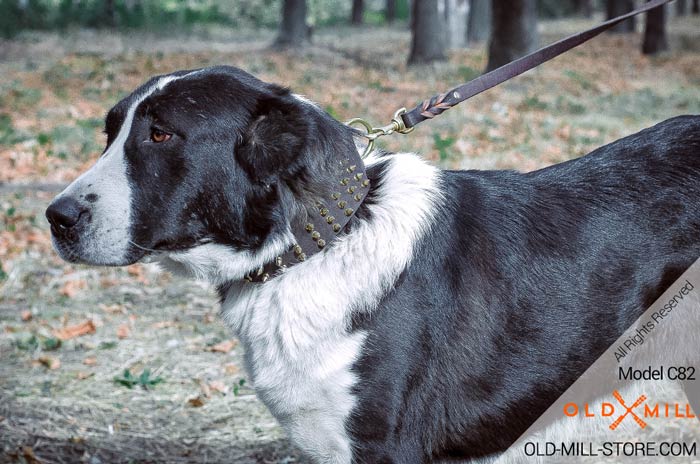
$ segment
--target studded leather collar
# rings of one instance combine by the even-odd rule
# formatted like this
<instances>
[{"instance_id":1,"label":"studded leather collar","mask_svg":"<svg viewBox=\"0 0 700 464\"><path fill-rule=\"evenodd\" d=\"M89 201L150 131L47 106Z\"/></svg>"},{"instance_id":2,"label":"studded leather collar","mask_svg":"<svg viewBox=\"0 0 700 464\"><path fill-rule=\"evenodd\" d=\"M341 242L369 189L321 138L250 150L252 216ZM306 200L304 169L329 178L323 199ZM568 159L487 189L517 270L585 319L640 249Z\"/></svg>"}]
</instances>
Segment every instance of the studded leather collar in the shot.
<instances>
[{"instance_id":1,"label":"studded leather collar","mask_svg":"<svg viewBox=\"0 0 700 464\"><path fill-rule=\"evenodd\" d=\"M247 274L244 278L246 282L264 283L273 278L285 269L308 259L313 255L321 251L331 243L350 221L368 194L371 181L367 177L364 162L354 150L349 156L338 161L335 184L336 189L329 198L321 201L308 210L308 221L301 226L293 227L292 231L296 241L284 254L277 256L274 260Z\"/></svg>"}]
</instances>

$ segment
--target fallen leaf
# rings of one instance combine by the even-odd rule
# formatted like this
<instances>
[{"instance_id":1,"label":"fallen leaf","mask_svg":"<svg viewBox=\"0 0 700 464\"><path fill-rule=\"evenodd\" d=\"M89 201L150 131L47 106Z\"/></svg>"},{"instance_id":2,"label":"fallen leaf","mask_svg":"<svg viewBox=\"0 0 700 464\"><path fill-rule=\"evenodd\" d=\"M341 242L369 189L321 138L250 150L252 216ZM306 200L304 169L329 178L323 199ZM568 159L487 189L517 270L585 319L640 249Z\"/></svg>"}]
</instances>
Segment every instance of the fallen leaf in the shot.
<instances>
[{"instance_id":1,"label":"fallen leaf","mask_svg":"<svg viewBox=\"0 0 700 464\"><path fill-rule=\"evenodd\" d=\"M79 371L77 374L77 379L82 380L89 378L95 375L91 372Z\"/></svg>"},{"instance_id":2,"label":"fallen leaf","mask_svg":"<svg viewBox=\"0 0 700 464\"><path fill-rule=\"evenodd\" d=\"M220 393L225 394L227 389L225 384L221 381L213 381L209 383L209 387L211 390L216 391Z\"/></svg>"},{"instance_id":3,"label":"fallen leaf","mask_svg":"<svg viewBox=\"0 0 700 464\"><path fill-rule=\"evenodd\" d=\"M140 276L143 274L144 270L143 266L139 264L133 264L135 265L128 266L127 269L128 274L132 275L133 276Z\"/></svg>"},{"instance_id":4,"label":"fallen leaf","mask_svg":"<svg viewBox=\"0 0 700 464\"><path fill-rule=\"evenodd\" d=\"M233 340L226 340L208 348L208 351L214 352L227 353L231 351L237 344L237 341Z\"/></svg>"},{"instance_id":5,"label":"fallen leaf","mask_svg":"<svg viewBox=\"0 0 700 464\"><path fill-rule=\"evenodd\" d=\"M204 400L200 397L202 396L198 396L193 398L188 399L187 404L192 407L202 407L204 404Z\"/></svg>"},{"instance_id":6,"label":"fallen leaf","mask_svg":"<svg viewBox=\"0 0 700 464\"><path fill-rule=\"evenodd\" d=\"M204 397L209 398L211 397L211 390L208 384L200 379L196 379L195 381L199 386L201 390Z\"/></svg>"},{"instance_id":7,"label":"fallen leaf","mask_svg":"<svg viewBox=\"0 0 700 464\"><path fill-rule=\"evenodd\" d=\"M47 368L51 370L55 370L59 368L60 368L61 364L60 360L58 358L51 356L42 356L37 359L37 360L40 364Z\"/></svg>"},{"instance_id":8,"label":"fallen leaf","mask_svg":"<svg viewBox=\"0 0 700 464\"><path fill-rule=\"evenodd\" d=\"M236 364L232 363L228 363L224 365L224 372L228 375L233 375L237 374L240 370L240 369Z\"/></svg>"},{"instance_id":9,"label":"fallen leaf","mask_svg":"<svg viewBox=\"0 0 700 464\"><path fill-rule=\"evenodd\" d=\"M31 320L33 316L30 310L23 310L21 313L21 320L26 322Z\"/></svg>"},{"instance_id":10,"label":"fallen leaf","mask_svg":"<svg viewBox=\"0 0 700 464\"><path fill-rule=\"evenodd\" d=\"M27 463L32 464L37 464L41 462L36 458L36 457L31 446L23 446L22 449L22 453Z\"/></svg>"},{"instance_id":11,"label":"fallen leaf","mask_svg":"<svg viewBox=\"0 0 700 464\"><path fill-rule=\"evenodd\" d=\"M53 330L53 335L58 338L64 341L81 336L89 334L95 333L95 326L94 322L90 319L79 324L65 327L58 329Z\"/></svg>"},{"instance_id":12,"label":"fallen leaf","mask_svg":"<svg viewBox=\"0 0 700 464\"><path fill-rule=\"evenodd\" d=\"M117 329L117 337L120 339L124 339L130 336L130 329L128 324L126 323L122 323Z\"/></svg>"},{"instance_id":13,"label":"fallen leaf","mask_svg":"<svg viewBox=\"0 0 700 464\"><path fill-rule=\"evenodd\" d=\"M139 264L128 266L127 270L128 274L136 278L139 283L145 284L149 284L149 281L146 276L145 272L145 268Z\"/></svg>"},{"instance_id":14,"label":"fallen leaf","mask_svg":"<svg viewBox=\"0 0 700 464\"><path fill-rule=\"evenodd\" d=\"M154 329L159 329L173 327L177 324L173 321L161 321L159 322L154 323L150 326Z\"/></svg>"},{"instance_id":15,"label":"fallen leaf","mask_svg":"<svg viewBox=\"0 0 700 464\"><path fill-rule=\"evenodd\" d=\"M97 358L95 357L86 357L82 362L84 365L89 366L93 366L97 364Z\"/></svg>"},{"instance_id":16,"label":"fallen leaf","mask_svg":"<svg viewBox=\"0 0 700 464\"><path fill-rule=\"evenodd\" d=\"M127 311L124 305L118 304L114 304L110 305L100 304L99 307L105 312L111 314L125 314L128 312Z\"/></svg>"},{"instance_id":17,"label":"fallen leaf","mask_svg":"<svg viewBox=\"0 0 700 464\"><path fill-rule=\"evenodd\" d=\"M80 290L87 288L87 281L80 279L76 280L70 280L64 283L63 287L60 289L59 293L69 298L73 298L78 294Z\"/></svg>"},{"instance_id":18,"label":"fallen leaf","mask_svg":"<svg viewBox=\"0 0 700 464\"><path fill-rule=\"evenodd\" d=\"M113 287L119 284L118 280L113 278L109 278L103 277L100 281L100 285L102 288L106 288Z\"/></svg>"}]
</instances>

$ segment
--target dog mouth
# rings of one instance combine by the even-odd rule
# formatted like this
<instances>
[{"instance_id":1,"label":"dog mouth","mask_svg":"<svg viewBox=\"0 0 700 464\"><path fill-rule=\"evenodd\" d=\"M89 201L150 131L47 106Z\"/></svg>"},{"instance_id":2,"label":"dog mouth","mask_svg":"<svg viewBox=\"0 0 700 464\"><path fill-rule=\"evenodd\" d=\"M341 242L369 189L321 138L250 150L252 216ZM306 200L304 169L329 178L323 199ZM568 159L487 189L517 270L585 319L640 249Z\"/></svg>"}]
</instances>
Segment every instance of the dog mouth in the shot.
<instances>
[{"instance_id":1,"label":"dog mouth","mask_svg":"<svg viewBox=\"0 0 700 464\"><path fill-rule=\"evenodd\" d=\"M176 240L164 240L158 241L151 247L143 246L132 240L128 240L131 246L139 250L143 254L134 262L144 262L142 263L156 262L168 256L167 254L187 251L198 246L206 244L212 241L206 238L191 238L183 239L181 238Z\"/></svg>"}]
</instances>

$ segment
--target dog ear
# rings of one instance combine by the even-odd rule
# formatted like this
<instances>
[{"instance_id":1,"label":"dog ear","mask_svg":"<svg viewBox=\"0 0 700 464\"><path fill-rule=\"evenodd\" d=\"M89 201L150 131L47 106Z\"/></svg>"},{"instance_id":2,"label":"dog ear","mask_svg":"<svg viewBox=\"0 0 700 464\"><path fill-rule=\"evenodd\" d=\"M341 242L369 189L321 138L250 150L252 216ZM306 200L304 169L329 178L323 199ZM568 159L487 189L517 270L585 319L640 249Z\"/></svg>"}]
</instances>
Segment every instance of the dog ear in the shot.
<instances>
[{"instance_id":1,"label":"dog ear","mask_svg":"<svg viewBox=\"0 0 700 464\"><path fill-rule=\"evenodd\" d=\"M294 100L287 90L278 89L276 94L264 98L259 101L252 121L246 129L236 149L236 157L240 164L254 182L268 184L272 182L291 167L303 150L308 132L308 123L303 106Z\"/></svg>"}]
</instances>

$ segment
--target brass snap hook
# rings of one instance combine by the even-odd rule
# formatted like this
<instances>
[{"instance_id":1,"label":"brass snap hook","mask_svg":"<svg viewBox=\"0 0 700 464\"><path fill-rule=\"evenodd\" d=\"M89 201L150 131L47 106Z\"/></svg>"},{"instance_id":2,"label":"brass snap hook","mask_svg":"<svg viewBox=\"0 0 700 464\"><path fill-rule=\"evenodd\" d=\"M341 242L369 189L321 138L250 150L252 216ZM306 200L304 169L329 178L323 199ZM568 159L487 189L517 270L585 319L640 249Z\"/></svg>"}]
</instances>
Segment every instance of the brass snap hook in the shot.
<instances>
[{"instance_id":1,"label":"brass snap hook","mask_svg":"<svg viewBox=\"0 0 700 464\"><path fill-rule=\"evenodd\" d=\"M407 111L404 107L395 112L391 121L388 125L380 127L374 127L368 122L361 118L354 118L345 123L349 126L358 125L363 126L367 133L361 134L369 141L361 157L364 160L374 149L376 139L382 136L390 135L396 132L403 134L410 133L415 128L406 128L401 115Z\"/></svg>"}]
</instances>

